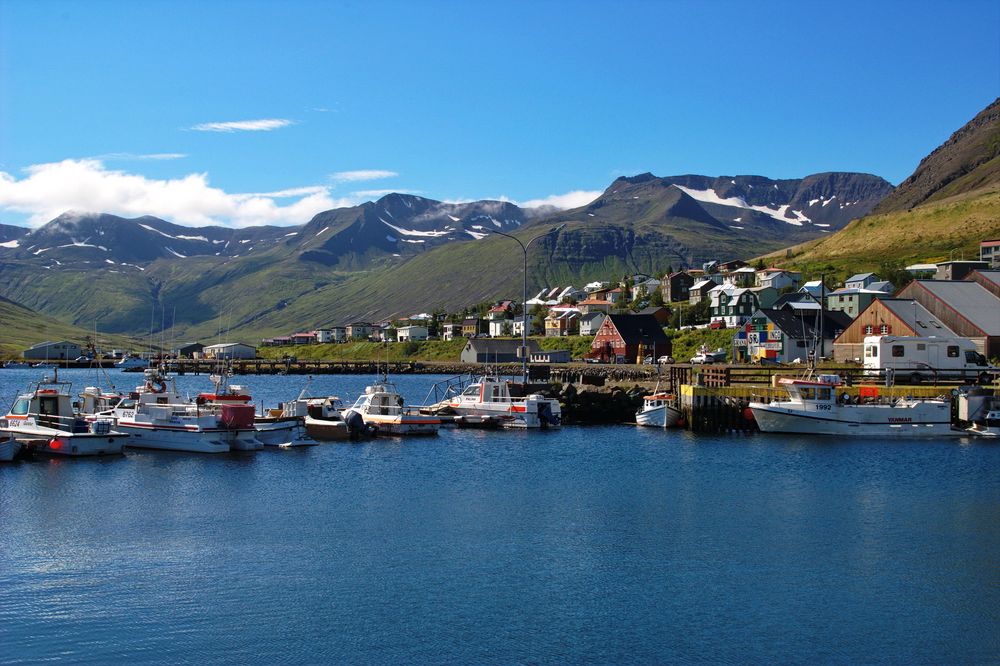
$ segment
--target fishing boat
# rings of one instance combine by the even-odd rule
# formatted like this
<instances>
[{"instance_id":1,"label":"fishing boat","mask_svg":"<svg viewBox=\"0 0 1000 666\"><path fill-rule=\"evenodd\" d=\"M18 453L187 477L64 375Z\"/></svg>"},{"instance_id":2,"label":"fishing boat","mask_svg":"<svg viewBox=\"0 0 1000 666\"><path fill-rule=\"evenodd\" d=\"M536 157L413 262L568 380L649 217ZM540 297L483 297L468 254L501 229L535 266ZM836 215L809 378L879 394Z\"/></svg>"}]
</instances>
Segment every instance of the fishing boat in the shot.
<instances>
[{"instance_id":1,"label":"fishing boat","mask_svg":"<svg viewBox=\"0 0 1000 666\"><path fill-rule=\"evenodd\" d=\"M111 418L116 429L128 435L128 447L203 453L219 453L234 450L257 450L264 446L256 438L253 425L254 407L243 404L209 404L202 398L192 401L177 391L174 378L168 378L157 369L146 369L144 373L145 383L123 397L109 409L95 413L91 418Z\"/></svg>"},{"instance_id":2,"label":"fishing boat","mask_svg":"<svg viewBox=\"0 0 1000 666\"><path fill-rule=\"evenodd\" d=\"M20 369L33 367L29 363L21 361L10 360L3 363L3 368L10 369Z\"/></svg>"},{"instance_id":3,"label":"fishing boat","mask_svg":"<svg viewBox=\"0 0 1000 666\"><path fill-rule=\"evenodd\" d=\"M9 435L4 438L0 438L0 462L8 462L13 461L22 448L22 444L12 436Z\"/></svg>"},{"instance_id":4,"label":"fishing boat","mask_svg":"<svg viewBox=\"0 0 1000 666\"><path fill-rule=\"evenodd\" d=\"M861 399L853 399L846 393L838 397L839 377L835 375L820 375L815 379L782 378L778 383L787 393L787 400L748 403L761 432L824 435L914 438L960 436L964 432L952 429L950 400L942 398L922 399L871 396Z\"/></svg>"},{"instance_id":5,"label":"fishing boat","mask_svg":"<svg viewBox=\"0 0 1000 666\"><path fill-rule=\"evenodd\" d=\"M282 405L277 409L272 409L254 416L254 428L256 432L256 438L262 446L285 448L316 445L318 442L307 433L303 411L296 400ZM249 405L252 399L244 386L229 383L230 371L223 368L219 373L210 377L214 387L213 391L199 394L196 399L207 405Z\"/></svg>"},{"instance_id":6,"label":"fishing boat","mask_svg":"<svg viewBox=\"0 0 1000 666\"><path fill-rule=\"evenodd\" d=\"M542 428L559 427L561 422L561 408L558 400L538 394L532 394L525 397L511 397L509 382L490 376L483 376L465 386L462 390L424 409L425 412L433 414L454 414L461 417L466 416L491 417L497 419L502 426L512 428Z\"/></svg>"},{"instance_id":7,"label":"fishing boat","mask_svg":"<svg viewBox=\"0 0 1000 666\"><path fill-rule=\"evenodd\" d=\"M352 422L361 423L374 429L378 434L399 435L436 435L442 421L436 416L421 414L416 408L404 406L404 400L393 384L384 379L382 381L367 387L364 392L351 407L344 411L343 416L349 427Z\"/></svg>"},{"instance_id":8,"label":"fishing boat","mask_svg":"<svg viewBox=\"0 0 1000 666\"><path fill-rule=\"evenodd\" d=\"M128 435L113 428L113 420L109 418L99 418L89 419L75 410L70 392L72 383L59 380L57 371L52 377L46 377L29 388L27 392L19 395L6 415L0 434L13 437L23 446L34 452L58 456L85 456L122 454Z\"/></svg>"},{"instance_id":9,"label":"fishing boat","mask_svg":"<svg viewBox=\"0 0 1000 666\"><path fill-rule=\"evenodd\" d=\"M124 357L120 361L114 365L121 370L126 371L137 371L144 370L149 368L149 363L147 360L136 357Z\"/></svg>"},{"instance_id":10,"label":"fishing boat","mask_svg":"<svg viewBox=\"0 0 1000 666\"><path fill-rule=\"evenodd\" d=\"M636 424L640 426L652 426L665 428L676 426L682 417L682 413L677 405L676 396L660 391L658 384L652 395L643 397L643 404L636 413Z\"/></svg>"}]
</instances>

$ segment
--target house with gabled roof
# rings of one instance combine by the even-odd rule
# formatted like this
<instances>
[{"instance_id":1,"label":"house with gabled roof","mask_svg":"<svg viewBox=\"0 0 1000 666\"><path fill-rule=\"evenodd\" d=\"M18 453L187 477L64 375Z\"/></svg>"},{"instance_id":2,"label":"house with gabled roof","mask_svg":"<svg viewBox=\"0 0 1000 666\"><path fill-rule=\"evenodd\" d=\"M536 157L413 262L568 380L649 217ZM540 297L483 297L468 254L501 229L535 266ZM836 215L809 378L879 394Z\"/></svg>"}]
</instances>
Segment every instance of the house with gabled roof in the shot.
<instances>
[{"instance_id":1,"label":"house with gabled roof","mask_svg":"<svg viewBox=\"0 0 1000 666\"><path fill-rule=\"evenodd\" d=\"M940 319L918 302L912 299L894 298L880 298L872 301L833 342L834 359L839 361L861 360L863 356L863 344L865 336L878 335L888 335L918 337L955 337L956 333L942 323Z\"/></svg>"},{"instance_id":2,"label":"house with gabled roof","mask_svg":"<svg viewBox=\"0 0 1000 666\"><path fill-rule=\"evenodd\" d=\"M1000 299L976 281L952 280L915 280L900 291L898 297L915 299L949 328L961 337L969 338L975 342L980 352L991 358L1000 357Z\"/></svg>"},{"instance_id":3,"label":"house with gabled roof","mask_svg":"<svg viewBox=\"0 0 1000 666\"><path fill-rule=\"evenodd\" d=\"M802 277L801 273L779 268L771 267L756 272L756 286L765 287L771 287L779 291L786 288L797 288Z\"/></svg>"},{"instance_id":4,"label":"house with gabled roof","mask_svg":"<svg viewBox=\"0 0 1000 666\"><path fill-rule=\"evenodd\" d=\"M668 274L661 282L661 293L665 302L671 302L688 301L690 297L690 288L695 284L695 278L688 273L683 271Z\"/></svg>"},{"instance_id":5,"label":"house with gabled roof","mask_svg":"<svg viewBox=\"0 0 1000 666\"><path fill-rule=\"evenodd\" d=\"M587 336L595 335L599 329L607 315L607 312L597 311L593 311L581 315L579 326L579 334Z\"/></svg>"},{"instance_id":6,"label":"house with gabled roof","mask_svg":"<svg viewBox=\"0 0 1000 666\"><path fill-rule=\"evenodd\" d=\"M609 314L594 337L589 356L606 362L639 363L646 357L656 358L671 354L672 346L663 329L652 315Z\"/></svg>"},{"instance_id":7,"label":"house with gabled roof","mask_svg":"<svg viewBox=\"0 0 1000 666\"><path fill-rule=\"evenodd\" d=\"M739 328L733 337L733 357L735 361L756 362L764 360L780 363L805 362L810 359L810 353L820 356L830 354L834 340L850 325L851 319L841 312L762 308L752 314L748 322Z\"/></svg>"},{"instance_id":8,"label":"house with gabled roof","mask_svg":"<svg viewBox=\"0 0 1000 666\"><path fill-rule=\"evenodd\" d=\"M965 279L968 281L973 281L979 284L996 296L1000 299L1000 270L977 270L968 274Z\"/></svg>"},{"instance_id":9,"label":"house with gabled roof","mask_svg":"<svg viewBox=\"0 0 1000 666\"><path fill-rule=\"evenodd\" d=\"M879 277L874 273L867 272L869 273L861 273L853 275L845 280L844 287L846 289L864 289L868 287L868 285L879 280Z\"/></svg>"}]
</instances>

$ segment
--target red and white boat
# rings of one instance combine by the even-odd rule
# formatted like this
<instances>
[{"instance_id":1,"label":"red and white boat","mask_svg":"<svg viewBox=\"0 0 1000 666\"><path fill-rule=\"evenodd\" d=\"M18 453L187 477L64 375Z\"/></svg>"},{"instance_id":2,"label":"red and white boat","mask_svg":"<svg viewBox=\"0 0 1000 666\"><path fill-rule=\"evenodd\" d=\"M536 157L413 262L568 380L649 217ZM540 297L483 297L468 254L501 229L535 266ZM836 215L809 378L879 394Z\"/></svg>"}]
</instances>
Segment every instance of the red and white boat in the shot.
<instances>
[{"instance_id":1,"label":"red and white boat","mask_svg":"<svg viewBox=\"0 0 1000 666\"><path fill-rule=\"evenodd\" d=\"M192 401L178 392L173 378L167 378L157 369L147 369L144 373L145 383L107 409L95 413L91 418L113 420L115 429L127 434L129 447L205 453L218 453L233 450L258 450L263 446L257 439L253 424L254 407L244 404L212 404L202 398Z\"/></svg>"},{"instance_id":2,"label":"red and white boat","mask_svg":"<svg viewBox=\"0 0 1000 666\"><path fill-rule=\"evenodd\" d=\"M509 383L494 377L484 376L464 387L461 391L427 408L426 411L441 413L449 412L461 416L474 416L491 417L498 420L502 426L512 428L546 428L559 427L561 422L561 407L558 400L537 394L532 394L522 398L511 396Z\"/></svg>"},{"instance_id":3,"label":"red and white boat","mask_svg":"<svg viewBox=\"0 0 1000 666\"><path fill-rule=\"evenodd\" d=\"M34 452L58 456L121 455L128 436L113 428L113 418L89 419L75 410L70 392L71 386L69 382L59 381L57 372L52 378L45 378L16 399L0 427L0 436L10 436L23 446Z\"/></svg>"}]
</instances>

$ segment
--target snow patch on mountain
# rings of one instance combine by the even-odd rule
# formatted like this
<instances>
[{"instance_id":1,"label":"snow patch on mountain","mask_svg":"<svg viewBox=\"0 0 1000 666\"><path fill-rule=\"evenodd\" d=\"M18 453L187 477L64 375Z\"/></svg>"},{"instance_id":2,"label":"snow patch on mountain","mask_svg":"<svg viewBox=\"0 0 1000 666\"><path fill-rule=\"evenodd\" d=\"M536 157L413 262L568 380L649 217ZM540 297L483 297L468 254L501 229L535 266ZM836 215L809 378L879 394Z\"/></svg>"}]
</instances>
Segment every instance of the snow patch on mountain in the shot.
<instances>
[{"instance_id":1,"label":"snow patch on mountain","mask_svg":"<svg viewBox=\"0 0 1000 666\"><path fill-rule=\"evenodd\" d=\"M720 197L713 189L703 190L698 190L675 184L673 186L679 189L696 200L703 202L752 210L763 213L779 221L798 226L812 221L800 211L792 211L794 218L788 218L787 213L790 206L786 204L775 209L768 206L750 205L741 197Z\"/></svg>"},{"instance_id":2,"label":"snow patch on mountain","mask_svg":"<svg viewBox=\"0 0 1000 666\"><path fill-rule=\"evenodd\" d=\"M179 258L186 258L186 255L184 255L178 252L167 246L165 246L165 249L169 252L175 256Z\"/></svg>"},{"instance_id":3,"label":"snow patch on mountain","mask_svg":"<svg viewBox=\"0 0 1000 666\"><path fill-rule=\"evenodd\" d=\"M6 242L0 243L0 247L11 249L18 248L20 244L18 240L12 240Z\"/></svg>"},{"instance_id":4,"label":"snow patch on mountain","mask_svg":"<svg viewBox=\"0 0 1000 666\"><path fill-rule=\"evenodd\" d=\"M437 238L442 236L446 236L450 233L447 231L423 231L406 229L390 224L380 217L379 220L381 221L387 226L403 236L411 236L433 238Z\"/></svg>"}]
</instances>

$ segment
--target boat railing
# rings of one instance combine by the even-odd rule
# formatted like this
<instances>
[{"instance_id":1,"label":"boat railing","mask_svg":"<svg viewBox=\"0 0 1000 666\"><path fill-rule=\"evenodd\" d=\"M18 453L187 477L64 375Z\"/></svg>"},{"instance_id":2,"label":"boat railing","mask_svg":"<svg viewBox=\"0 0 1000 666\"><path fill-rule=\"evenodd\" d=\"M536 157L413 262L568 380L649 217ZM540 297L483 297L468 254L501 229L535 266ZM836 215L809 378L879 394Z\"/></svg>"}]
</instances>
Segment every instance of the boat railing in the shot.
<instances>
[{"instance_id":1,"label":"boat railing","mask_svg":"<svg viewBox=\"0 0 1000 666\"><path fill-rule=\"evenodd\" d=\"M433 384L430 388L423 402L423 406L431 406L461 394L467 386L475 381L476 377L473 373L466 373L441 380Z\"/></svg>"}]
</instances>

